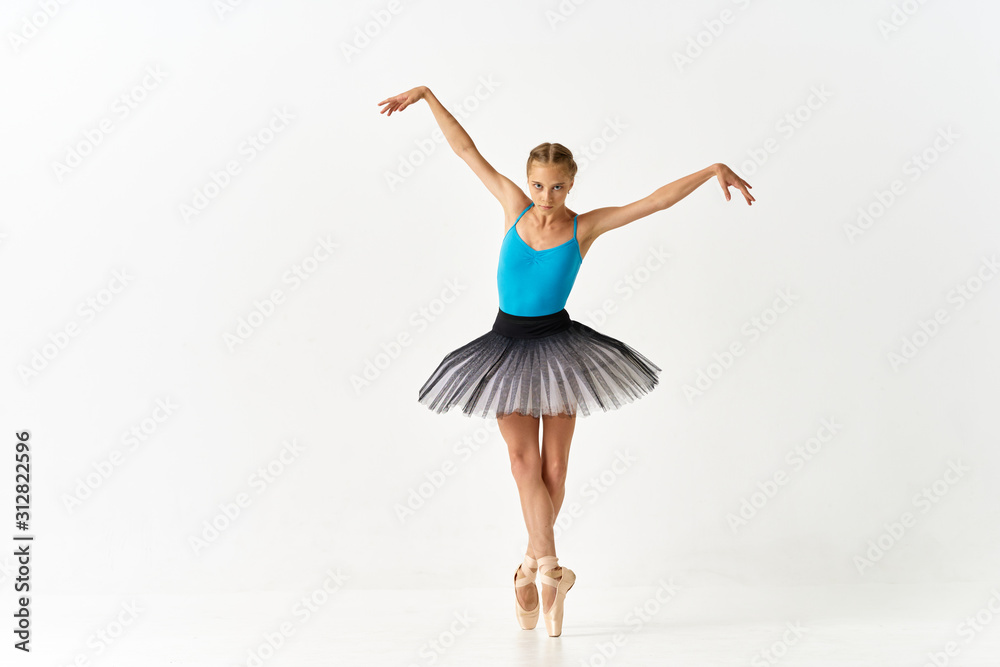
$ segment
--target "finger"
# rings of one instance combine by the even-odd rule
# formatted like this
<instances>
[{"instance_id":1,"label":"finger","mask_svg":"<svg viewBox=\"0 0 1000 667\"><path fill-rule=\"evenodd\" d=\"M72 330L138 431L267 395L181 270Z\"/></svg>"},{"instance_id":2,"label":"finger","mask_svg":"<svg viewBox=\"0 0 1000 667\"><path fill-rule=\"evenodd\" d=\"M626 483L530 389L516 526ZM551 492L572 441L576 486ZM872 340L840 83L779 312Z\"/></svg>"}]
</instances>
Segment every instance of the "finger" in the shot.
<instances>
[{"instance_id":1,"label":"finger","mask_svg":"<svg viewBox=\"0 0 1000 667\"><path fill-rule=\"evenodd\" d=\"M720 174L719 181L722 188L727 201L730 199L730 194L728 189L728 185L723 177Z\"/></svg>"}]
</instances>

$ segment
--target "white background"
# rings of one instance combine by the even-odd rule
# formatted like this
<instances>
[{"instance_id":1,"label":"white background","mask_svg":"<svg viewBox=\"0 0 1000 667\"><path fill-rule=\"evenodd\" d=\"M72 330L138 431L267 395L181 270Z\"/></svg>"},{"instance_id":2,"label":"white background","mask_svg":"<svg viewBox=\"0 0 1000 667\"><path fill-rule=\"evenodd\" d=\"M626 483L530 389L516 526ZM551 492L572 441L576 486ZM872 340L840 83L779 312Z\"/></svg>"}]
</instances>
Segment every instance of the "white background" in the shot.
<instances>
[{"instance_id":1,"label":"white background","mask_svg":"<svg viewBox=\"0 0 1000 667\"><path fill-rule=\"evenodd\" d=\"M432 413L416 402L418 389L447 352L490 330L497 309L496 261L503 230L502 208L446 143L433 143L434 119L424 101L388 118L376 102L425 84L459 119L493 167L526 188L526 153L544 140L566 144L582 166L567 205L579 212L629 203L684 175L723 161L754 185L752 208L736 190L728 203L714 178L675 206L599 238L587 255L567 307L572 317L634 346L664 369L655 392L615 412L578 418L557 542L560 559L595 584L647 585L667 575L688 585L996 581L998 556L997 340L1000 242L993 205L998 109L994 3L887 2L511 3L409 2L333 3L248 0L227 11L208 2L73 2L44 14L42 2L6 2L0 83L5 94L0 231L0 404L6 479L13 479L14 432L31 431L35 591L75 593L298 591L339 570L351 588L506 585L527 541L505 445L493 421ZM801 468L785 455L819 433L825 419L839 427ZM754 339L745 327L768 311L783 290L795 300ZM299 449L265 485L254 476L294 441ZM12 600L13 557L4 548L2 587ZM276 289L284 297L265 317L250 316ZM232 160L241 168L217 189L212 179ZM744 351L724 367L715 358L736 342ZM744 524L732 522L745 500L758 506ZM872 563L859 566L872 541L883 544ZM312 271L298 284L286 278L294 265ZM701 371L712 377L698 396L689 395ZM886 526L913 516L897 539ZM13 516L13 484L6 483L6 516ZM233 505L241 493L251 501L233 518ZM785 473L769 498L760 486ZM858 225L859 208L872 211L871 224ZM251 135L262 143L251 159L246 146ZM914 501L928 487L935 503ZM656 251L670 258L650 269Z\"/></svg>"}]
</instances>

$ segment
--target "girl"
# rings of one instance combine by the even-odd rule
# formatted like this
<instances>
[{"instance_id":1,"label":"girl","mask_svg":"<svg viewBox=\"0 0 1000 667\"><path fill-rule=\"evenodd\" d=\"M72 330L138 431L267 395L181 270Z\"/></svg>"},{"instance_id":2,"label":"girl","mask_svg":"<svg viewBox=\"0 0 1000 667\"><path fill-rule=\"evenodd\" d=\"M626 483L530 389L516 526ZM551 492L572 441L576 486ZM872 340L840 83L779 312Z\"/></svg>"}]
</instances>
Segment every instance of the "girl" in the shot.
<instances>
[{"instance_id":1,"label":"girl","mask_svg":"<svg viewBox=\"0 0 1000 667\"><path fill-rule=\"evenodd\" d=\"M625 206L600 208L578 215L565 206L577 169L570 151L558 143L543 143L531 150L527 162L528 195L486 161L464 129L424 85L378 103L389 116L424 98L451 147L469 166L503 207L505 218L497 275L499 310L491 331L448 354L418 392L418 401L439 414L460 406L465 416L495 417L508 449L529 539L525 557L514 574L516 618L523 629L534 629L541 608L550 637L561 635L565 595L577 579L572 569L558 566L552 528L564 498L568 456L577 413L615 409L653 390L661 368L628 345L569 318L565 305L584 257L598 236L673 205L715 175L729 201L731 185L741 190L749 206L755 200L748 191L751 186L721 162L663 186L646 197ZM540 604L534 582L540 572L543 596ZM539 421L544 425L539 451Z\"/></svg>"}]
</instances>

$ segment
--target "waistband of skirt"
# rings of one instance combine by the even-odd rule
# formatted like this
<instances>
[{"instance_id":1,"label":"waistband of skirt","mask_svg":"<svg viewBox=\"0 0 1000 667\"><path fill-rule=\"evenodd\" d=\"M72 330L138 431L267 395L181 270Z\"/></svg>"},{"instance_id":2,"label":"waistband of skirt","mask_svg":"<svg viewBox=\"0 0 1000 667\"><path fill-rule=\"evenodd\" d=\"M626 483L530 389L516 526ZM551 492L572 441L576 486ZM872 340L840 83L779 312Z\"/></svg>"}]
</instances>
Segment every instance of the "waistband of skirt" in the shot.
<instances>
[{"instance_id":1,"label":"waistband of skirt","mask_svg":"<svg viewBox=\"0 0 1000 667\"><path fill-rule=\"evenodd\" d=\"M571 322L567 309L563 309L555 313L539 316L519 316L510 314L498 309L498 313L492 329L496 334L514 338L538 338L547 336L569 329Z\"/></svg>"}]
</instances>

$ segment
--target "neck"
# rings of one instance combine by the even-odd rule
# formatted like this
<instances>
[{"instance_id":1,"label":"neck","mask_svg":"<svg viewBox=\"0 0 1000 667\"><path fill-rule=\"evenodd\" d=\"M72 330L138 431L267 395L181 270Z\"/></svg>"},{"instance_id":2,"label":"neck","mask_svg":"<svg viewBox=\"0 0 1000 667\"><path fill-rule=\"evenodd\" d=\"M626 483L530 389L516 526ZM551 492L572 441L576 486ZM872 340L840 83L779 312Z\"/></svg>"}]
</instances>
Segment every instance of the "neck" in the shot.
<instances>
[{"instance_id":1,"label":"neck","mask_svg":"<svg viewBox=\"0 0 1000 667\"><path fill-rule=\"evenodd\" d=\"M566 219L573 219L565 205L554 206L553 209L545 210L536 204L533 208L540 227L547 227L559 224Z\"/></svg>"}]
</instances>

